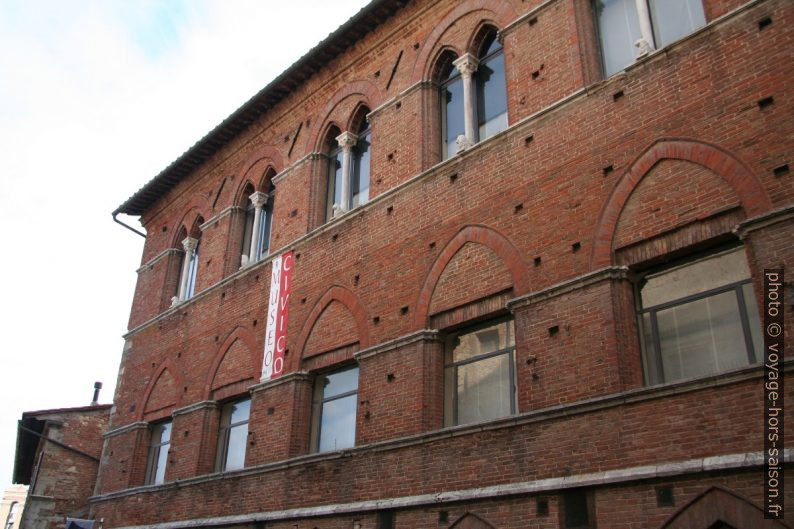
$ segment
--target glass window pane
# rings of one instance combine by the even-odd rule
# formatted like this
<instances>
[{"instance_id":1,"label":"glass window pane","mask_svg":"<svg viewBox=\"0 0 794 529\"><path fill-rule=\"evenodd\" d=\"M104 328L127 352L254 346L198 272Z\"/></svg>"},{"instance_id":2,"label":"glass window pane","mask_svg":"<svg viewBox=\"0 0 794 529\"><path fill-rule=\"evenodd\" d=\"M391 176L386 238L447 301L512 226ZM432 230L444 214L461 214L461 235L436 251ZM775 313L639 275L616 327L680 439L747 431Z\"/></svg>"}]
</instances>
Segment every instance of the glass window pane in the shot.
<instances>
[{"instance_id":1,"label":"glass window pane","mask_svg":"<svg viewBox=\"0 0 794 529\"><path fill-rule=\"evenodd\" d=\"M657 316L661 354L666 381L705 375L747 365L748 360L743 331L738 311L738 302L735 292L731 291L659 311Z\"/></svg>"},{"instance_id":2,"label":"glass window pane","mask_svg":"<svg viewBox=\"0 0 794 529\"><path fill-rule=\"evenodd\" d=\"M164 482L164 477L165 471L167 464L167 459L169 444L164 445L160 446L157 452L156 468L155 469L153 483L155 484L159 484Z\"/></svg>"},{"instance_id":3,"label":"glass window pane","mask_svg":"<svg viewBox=\"0 0 794 529\"><path fill-rule=\"evenodd\" d=\"M357 396L356 394L323 403L320 430L319 451L337 450L354 446L355 441L356 413Z\"/></svg>"},{"instance_id":4,"label":"glass window pane","mask_svg":"<svg viewBox=\"0 0 794 529\"><path fill-rule=\"evenodd\" d=\"M507 320L463 334L458 335L452 338L452 343L449 344L451 351L446 362L459 362L483 354L514 346L513 320Z\"/></svg>"},{"instance_id":5,"label":"glass window pane","mask_svg":"<svg viewBox=\"0 0 794 529\"><path fill-rule=\"evenodd\" d=\"M264 256L268 255L271 232L273 209L273 197L271 194L262 212L262 217L260 223L258 238L258 252L257 259L260 259Z\"/></svg>"},{"instance_id":6,"label":"glass window pane","mask_svg":"<svg viewBox=\"0 0 794 529\"><path fill-rule=\"evenodd\" d=\"M248 421L250 410L250 399L246 399L241 401L235 402L228 405L230 410L230 420L229 424L235 424L244 421Z\"/></svg>"},{"instance_id":7,"label":"glass window pane","mask_svg":"<svg viewBox=\"0 0 794 529\"><path fill-rule=\"evenodd\" d=\"M648 384L656 384L663 381L662 374L658 372L657 354L653 338L651 318L651 313L645 313L641 315L641 328L643 340L641 344L643 354L645 378Z\"/></svg>"},{"instance_id":8,"label":"glass window pane","mask_svg":"<svg viewBox=\"0 0 794 529\"><path fill-rule=\"evenodd\" d=\"M333 217L333 204L341 205L342 201L341 193L342 179L342 174L343 150L335 150L330 154L329 167L328 193L327 202L327 218L330 219Z\"/></svg>"},{"instance_id":9,"label":"glass window pane","mask_svg":"<svg viewBox=\"0 0 794 529\"><path fill-rule=\"evenodd\" d=\"M323 395L323 399L326 399L355 390L357 389L358 377L358 367L355 367L336 372L325 376Z\"/></svg>"},{"instance_id":10,"label":"glass window pane","mask_svg":"<svg viewBox=\"0 0 794 529\"><path fill-rule=\"evenodd\" d=\"M458 136L465 134L464 119L463 92L463 86L462 79L458 76L456 79L443 86L441 90L442 103L442 126L444 146L444 158L448 158L456 154L457 148L456 140ZM453 71L457 74L457 68Z\"/></svg>"},{"instance_id":11,"label":"glass window pane","mask_svg":"<svg viewBox=\"0 0 794 529\"><path fill-rule=\"evenodd\" d=\"M755 361L761 361L765 359L764 347L763 342L763 337L761 329L760 317L754 291L751 283L747 283L740 288L742 288L750 331L754 350L754 357Z\"/></svg>"},{"instance_id":12,"label":"glass window pane","mask_svg":"<svg viewBox=\"0 0 794 529\"><path fill-rule=\"evenodd\" d=\"M733 283L739 282L750 278L750 273L743 248L738 248L727 253L718 254L690 263L647 276L647 282L642 288L641 296L643 308L648 308Z\"/></svg>"},{"instance_id":13,"label":"glass window pane","mask_svg":"<svg viewBox=\"0 0 794 529\"><path fill-rule=\"evenodd\" d=\"M248 430L248 423L244 423L229 429L228 442L224 469L228 471L243 468L245 461L246 445Z\"/></svg>"},{"instance_id":14,"label":"glass window pane","mask_svg":"<svg viewBox=\"0 0 794 529\"><path fill-rule=\"evenodd\" d=\"M650 4L654 35L658 49L691 33L706 24L702 0L651 0Z\"/></svg>"},{"instance_id":15,"label":"glass window pane","mask_svg":"<svg viewBox=\"0 0 794 529\"><path fill-rule=\"evenodd\" d=\"M351 208L355 208L368 202L370 181L370 155L371 133L367 131L360 136L353 151L354 157L354 162L353 173L351 183Z\"/></svg>"},{"instance_id":16,"label":"glass window pane","mask_svg":"<svg viewBox=\"0 0 794 529\"><path fill-rule=\"evenodd\" d=\"M488 420L506 416L511 414L511 406L512 396L510 374L511 353L505 354L458 366L457 379L457 424L463 424Z\"/></svg>"},{"instance_id":17,"label":"glass window pane","mask_svg":"<svg viewBox=\"0 0 794 529\"><path fill-rule=\"evenodd\" d=\"M595 4L604 65L606 75L610 75L621 70L628 65L632 63L638 54L635 42L641 38L641 34L635 0L595 0Z\"/></svg>"},{"instance_id":18,"label":"glass window pane","mask_svg":"<svg viewBox=\"0 0 794 529\"><path fill-rule=\"evenodd\" d=\"M476 74L479 139L483 140L507 128L507 103L504 61L504 54L500 53L479 65Z\"/></svg>"},{"instance_id":19,"label":"glass window pane","mask_svg":"<svg viewBox=\"0 0 794 529\"><path fill-rule=\"evenodd\" d=\"M254 219L254 207L250 202L246 209L245 214L244 227L242 239L242 245L241 254L250 256L250 248Z\"/></svg>"},{"instance_id":20,"label":"glass window pane","mask_svg":"<svg viewBox=\"0 0 794 529\"><path fill-rule=\"evenodd\" d=\"M188 271L188 276L185 297L186 300L193 296L195 291L197 270L199 255L199 250L200 242L189 257L190 261Z\"/></svg>"}]
</instances>

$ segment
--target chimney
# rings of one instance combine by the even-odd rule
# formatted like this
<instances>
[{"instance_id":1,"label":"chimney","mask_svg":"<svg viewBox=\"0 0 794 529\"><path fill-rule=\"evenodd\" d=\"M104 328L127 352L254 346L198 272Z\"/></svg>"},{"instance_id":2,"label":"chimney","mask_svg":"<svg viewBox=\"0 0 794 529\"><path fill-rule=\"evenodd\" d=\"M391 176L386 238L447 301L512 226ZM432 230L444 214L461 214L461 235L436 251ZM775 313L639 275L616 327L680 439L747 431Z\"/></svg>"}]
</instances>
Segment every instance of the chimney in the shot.
<instances>
[{"instance_id":1,"label":"chimney","mask_svg":"<svg viewBox=\"0 0 794 529\"><path fill-rule=\"evenodd\" d=\"M98 404L99 393L102 387L102 382L97 381L94 385L94 390L93 399L91 403L92 407L93 406L99 405Z\"/></svg>"}]
</instances>

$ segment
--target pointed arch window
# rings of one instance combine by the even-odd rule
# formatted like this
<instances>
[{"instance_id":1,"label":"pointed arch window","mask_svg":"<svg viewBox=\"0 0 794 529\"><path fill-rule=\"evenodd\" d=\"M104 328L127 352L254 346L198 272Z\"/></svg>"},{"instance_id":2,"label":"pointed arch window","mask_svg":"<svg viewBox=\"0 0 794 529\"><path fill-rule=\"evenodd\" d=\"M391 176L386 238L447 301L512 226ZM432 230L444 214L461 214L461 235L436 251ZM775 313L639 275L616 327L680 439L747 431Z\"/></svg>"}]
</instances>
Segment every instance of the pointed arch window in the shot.
<instances>
[{"instance_id":1,"label":"pointed arch window","mask_svg":"<svg viewBox=\"0 0 794 529\"><path fill-rule=\"evenodd\" d=\"M457 58L452 53L446 53L441 60L439 69L442 157L446 159L467 148L504 130L508 125L507 102L507 94L504 53L495 28L486 28L481 34L479 48L477 54L467 53Z\"/></svg>"},{"instance_id":2,"label":"pointed arch window","mask_svg":"<svg viewBox=\"0 0 794 529\"><path fill-rule=\"evenodd\" d=\"M328 158L328 173L326 207L326 220L330 220L367 203L370 195L371 152L372 140L372 134L370 126L366 119L369 109L362 106L357 113L357 117L353 121L355 125L350 128L356 132L347 131L340 133L338 128L334 127L329 131L327 143L329 147Z\"/></svg>"},{"instance_id":3,"label":"pointed arch window","mask_svg":"<svg viewBox=\"0 0 794 529\"><path fill-rule=\"evenodd\" d=\"M204 222L203 218L200 216L195 219L190 235L184 236L187 232L184 227L180 233L181 242L184 252L181 257L180 272L176 295L173 296L171 306L174 306L193 297L195 293L197 277L199 268L198 266L201 235L200 227Z\"/></svg>"},{"instance_id":4,"label":"pointed arch window","mask_svg":"<svg viewBox=\"0 0 794 529\"><path fill-rule=\"evenodd\" d=\"M269 255L270 239L271 235L275 193L272 189L267 193L256 191L250 184L245 187L244 194L248 199L246 207L242 243L241 268L254 263Z\"/></svg>"},{"instance_id":5,"label":"pointed arch window","mask_svg":"<svg viewBox=\"0 0 794 529\"><path fill-rule=\"evenodd\" d=\"M367 203L369 199L371 155L370 157L372 136L370 126L366 120L362 120L362 123L357 133L358 138L352 152L353 162L350 190L351 194L350 201L351 209L358 207Z\"/></svg>"}]
</instances>

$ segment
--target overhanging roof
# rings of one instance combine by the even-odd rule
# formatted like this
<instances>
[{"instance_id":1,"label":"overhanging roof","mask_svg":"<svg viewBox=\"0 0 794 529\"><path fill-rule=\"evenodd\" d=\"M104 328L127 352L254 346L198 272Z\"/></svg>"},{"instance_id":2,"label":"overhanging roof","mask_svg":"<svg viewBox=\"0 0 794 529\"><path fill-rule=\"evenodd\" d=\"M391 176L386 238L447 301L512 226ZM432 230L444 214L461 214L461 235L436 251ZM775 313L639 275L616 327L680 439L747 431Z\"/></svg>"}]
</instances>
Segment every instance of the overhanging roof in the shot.
<instances>
[{"instance_id":1,"label":"overhanging roof","mask_svg":"<svg viewBox=\"0 0 794 529\"><path fill-rule=\"evenodd\" d=\"M136 216L141 215L161 197L173 188L194 169L207 160L232 139L242 132L252 123L285 98L294 90L328 63L354 44L409 2L411 0L373 0L345 23L302 57L208 133L116 209L113 213L114 217L120 213Z\"/></svg>"}]
</instances>

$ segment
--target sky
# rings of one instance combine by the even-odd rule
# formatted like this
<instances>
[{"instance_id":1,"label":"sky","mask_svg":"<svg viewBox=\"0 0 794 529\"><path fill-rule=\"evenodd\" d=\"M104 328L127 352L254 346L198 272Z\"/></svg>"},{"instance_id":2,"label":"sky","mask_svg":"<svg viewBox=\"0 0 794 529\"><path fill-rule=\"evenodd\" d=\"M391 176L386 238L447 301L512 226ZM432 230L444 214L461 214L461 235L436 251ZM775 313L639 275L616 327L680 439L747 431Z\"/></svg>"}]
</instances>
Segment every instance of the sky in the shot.
<instances>
[{"instance_id":1,"label":"sky","mask_svg":"<svg viewBox=\"0 0 794 529\"><path fill-rule=\"evenodd\" d=\"M11 483L18 421L23 411L89 405L95 380L104 383L99 403L111 402L142 249L144 239L112 222L111 212L205 134L368 2L364 0L107 0L0 0L0 244L0 375L0 491ZM135 217L123 220L140 229Z\"/></svg>"}]
</instances>

